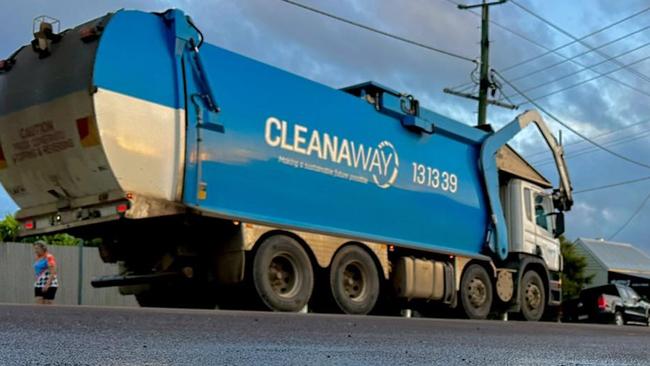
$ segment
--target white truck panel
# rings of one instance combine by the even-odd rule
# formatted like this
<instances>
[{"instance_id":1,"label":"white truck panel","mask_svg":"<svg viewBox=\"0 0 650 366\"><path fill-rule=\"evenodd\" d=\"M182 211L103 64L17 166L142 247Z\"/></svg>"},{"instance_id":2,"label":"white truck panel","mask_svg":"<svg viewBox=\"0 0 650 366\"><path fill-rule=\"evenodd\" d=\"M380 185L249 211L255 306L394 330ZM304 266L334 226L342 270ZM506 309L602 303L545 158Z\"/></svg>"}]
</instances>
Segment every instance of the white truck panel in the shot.
<instances>
[{"instance_id":1,"label":"white truck panel","mask_svg":"<svg viewBox=\"0 0 650 366\"><path fill-rule=\"evenodd\" d=\"M21 208L27 209L50 204L118 190L119 187L110 169L101 145L97 143L83 146L76 120L90 117L87 122L92 124L92 101L88 91L79 91L51 101L31 106L0 118L0 141L6 160L6 167L0 170L0 178L11 196Z\"/></svg>"},{"instance_id":2,"label":"white truck panel","mask_svg":"<svg viewBox=\"0 0 650 366\"><path fill-rule=\"evenodd\" d=\"M185 116L183 110L171 108L118 93L100 89L94 96L96 118L100 136L109 164L122 190L150 197L175 201L181 201L185 144Z\"/></svg>"},{"instance_id":3,"label":"white truck panel","mask_svg":"<svg viewBox=\"0 0 650 366\"><path fill-rule=\"evenodd\" d=\"M5 160L0 163L0 178L11 196L21 208L17 216L21 218L53 214L62 209L84 207L124 197L124 193L129 192L136 195L164 201L182 202L183 168L185 152L185 116L183 111L101 89L93 94L83 90L0 117L0 142Z\"/></svg>"}]
</instances>

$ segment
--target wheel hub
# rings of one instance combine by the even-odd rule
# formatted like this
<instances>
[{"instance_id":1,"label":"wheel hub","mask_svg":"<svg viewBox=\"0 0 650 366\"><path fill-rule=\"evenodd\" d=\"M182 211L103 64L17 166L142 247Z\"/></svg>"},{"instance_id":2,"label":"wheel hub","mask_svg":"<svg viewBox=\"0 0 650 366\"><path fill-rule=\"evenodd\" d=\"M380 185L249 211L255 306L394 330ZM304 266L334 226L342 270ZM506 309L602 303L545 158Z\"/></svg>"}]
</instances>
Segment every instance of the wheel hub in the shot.
<instances>
[{"instance_id":1,"label":"wheel hub","mask_svg":"<svg viewBox=\"0 0 650 366\"><path fill-rule=\"evenodd\" d=\"M291 297L297 291L300 279L297 274L295 262L287 253L282 253L275 256L270 262L268 272L268 277L271 288L277 295L284 297Z\"/></svg>"},{"instance_id":2,"label":"wheel hub","mask_svg":"<svg viewBox=\"0 0 650 366\"><path fill-rule=\"evenodd\" d=\"M540 307L542 297L540 289L537 285L533 283L529 283L526 288L525 297L527 305L531 309L536 309Z\"/></svg>"},{"instance_id":3,"label":"wheel hub","mask_svg":"<svg viewBox=\"0 0 650 366\"><path fill-rule=\"evenodd\" d=\"M351 262L344 267L342 279L343 285L343 289L346 295L353 300L358 301L362 300L365 296L366 289L366 285L365 274L359 264L355 262Z\"/></svg>"},{"instance_id":4,"label":"wheel hub","mask_svg":"<svg viewBox=\"0 0 650 366\"><path fill-rule=\"evenodd\" d=\"M468 292L467 292L470 303L473 307L478 308L482 306L486 302L487 298L487 292L485 283L479 278L475 277L469 281L468 288Z\"/></svg>"}]
</instances>

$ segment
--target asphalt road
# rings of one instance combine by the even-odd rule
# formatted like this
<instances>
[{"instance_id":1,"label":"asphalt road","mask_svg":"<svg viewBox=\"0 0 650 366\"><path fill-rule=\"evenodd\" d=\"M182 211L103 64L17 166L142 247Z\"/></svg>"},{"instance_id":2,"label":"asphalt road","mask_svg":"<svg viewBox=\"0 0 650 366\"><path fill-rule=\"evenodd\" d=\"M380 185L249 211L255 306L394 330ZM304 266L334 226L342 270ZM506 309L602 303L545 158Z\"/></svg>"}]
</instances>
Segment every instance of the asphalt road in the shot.
<instances>
[{"instance_id":1,"label":"asphalt road","mask_svg":"<svg viewBox=\"0 0 650 366\"><path fill-rule=\"evenodd\" d=\"M360 317L329 315L189 310L0 305L0 365L215 365L219 364L302 365L334 364L339 365L430 365L434 364L449 365L650 365L650 328L634 326L576 325L549 323L539 323L374 317Z\"/></svg>"}]
</instances>

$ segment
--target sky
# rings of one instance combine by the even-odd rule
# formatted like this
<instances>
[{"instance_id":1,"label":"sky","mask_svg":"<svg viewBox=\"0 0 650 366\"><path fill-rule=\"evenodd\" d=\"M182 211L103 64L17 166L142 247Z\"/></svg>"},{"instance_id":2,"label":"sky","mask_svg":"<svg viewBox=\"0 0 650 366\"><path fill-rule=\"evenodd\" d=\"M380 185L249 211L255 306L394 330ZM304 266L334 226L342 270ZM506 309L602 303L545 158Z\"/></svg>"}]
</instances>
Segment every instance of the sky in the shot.
<instances>
[{"instance_id":1,"label":"sky","mask_svg":"<svg viewBox=\"0 0 650 366\"><path fill-rule=\"evenodd\" d=\"M372 80L413 95L426 107L470 125L476 124L476 102L443 93L442 89L469 82L474 64L400 42L304 10L277 0L138 0L98 1L76 0L25 0L7 2L0 13L0 60L30 41L33 17L44 14L59 19L64 29L121 8L159 11L171 8L184 9L202 30L208 42L336 88ZM491 20L515 33L491 25L491 65L521 90L535 98L578 83L582 84L538 100L540 105L581 133L625 156L650 165L650 124L639 123L650 117L650 60L643 59L650 56L650 11L642 12L649 4L644 0L611 1L607 0L545 1L519 0L520 4L578 38L590 35L579 42L562 47L573 40L566 34L553 29L510 2L491 8ZM298 0L304 4L416 41L475 59L479 56L480 18L467 10L460 10L449 0ZM642 182L575 195L575 205L567 215L567 237L573 239L579 237L608 238L626 222L650 193L650 180ZM595 148L545 116L555 135L562 131L573 186L576 191L650 175L650 169L632 164ZM546 163L550 157L541 138L531 127L511 144L551 180L557 181L554 165ZM650 206L649 202L614 240L631 243L650 253ZM497 129L531 106L523 103L518 111L489 107L488 120ZM11 213L17 209L9 197L0 190L0 213ZM608 25L629 17L626 21L595 34L590 34ZM502 91L509 96L516 93L505 84ZM525 60L530 61L514 68L507 67ZM511 100L521 104L522 98L514 95ZM598 49L592 53L584 44ZM568 57L575 61L559 63ZM616 56L617 63L606 60ZM556 49L554 54L543 49Z\"/></svg>"}]
</instances>

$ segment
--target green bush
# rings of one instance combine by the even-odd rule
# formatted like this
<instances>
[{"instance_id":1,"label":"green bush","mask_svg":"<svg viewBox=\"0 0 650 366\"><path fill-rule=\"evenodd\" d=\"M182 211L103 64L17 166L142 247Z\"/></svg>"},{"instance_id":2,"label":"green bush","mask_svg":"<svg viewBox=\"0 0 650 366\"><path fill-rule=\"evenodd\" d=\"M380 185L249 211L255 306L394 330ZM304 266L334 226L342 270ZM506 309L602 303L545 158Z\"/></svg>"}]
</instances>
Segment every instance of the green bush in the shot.
<instances>
[{"instance_id":1,"label":"green bush","mask_svg":"<svg viewBox=\"0 0 650 366\"><path fill-rule=\"evenodd\" d=\"M18 234L19 226L20 225L13 215L7 215L0 223L0 242L11 242L16 240Z\"/></svg>"}]
</instances>

